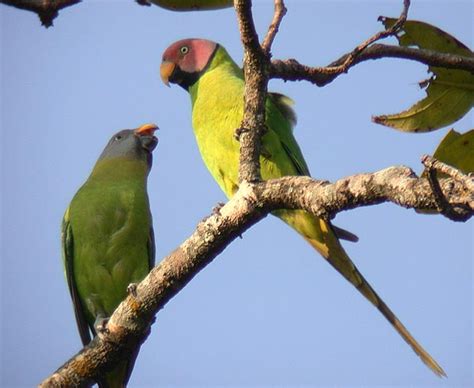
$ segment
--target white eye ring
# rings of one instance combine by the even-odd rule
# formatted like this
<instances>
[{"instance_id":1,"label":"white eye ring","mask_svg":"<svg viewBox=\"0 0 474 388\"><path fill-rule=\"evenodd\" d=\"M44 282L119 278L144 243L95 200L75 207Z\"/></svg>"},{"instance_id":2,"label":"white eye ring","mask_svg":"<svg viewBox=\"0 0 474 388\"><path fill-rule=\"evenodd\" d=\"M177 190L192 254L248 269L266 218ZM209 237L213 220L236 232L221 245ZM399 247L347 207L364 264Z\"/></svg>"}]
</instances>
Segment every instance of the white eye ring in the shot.
<instances>
[{"instance_id":1,"label":"white eye ring","mask_svg":"<svg viewBox=\"0 0 474 388\"><path fill-rule=\"evenodd\" d=\"M183 46L180 48L180 52L183 54L187 54L189 52L189 48L187 46Z\"/></svg>"},{"instance_id":2,"label":"white eye ring","mask_svg":"<svg viewBox=\"0 0 474 388\"><path fill-rule=\"evenodd\" d=\"M122 136L120 135L116 135L114 139L114 140L118 141L122 139Z\"/></svg>"}]
</instances>

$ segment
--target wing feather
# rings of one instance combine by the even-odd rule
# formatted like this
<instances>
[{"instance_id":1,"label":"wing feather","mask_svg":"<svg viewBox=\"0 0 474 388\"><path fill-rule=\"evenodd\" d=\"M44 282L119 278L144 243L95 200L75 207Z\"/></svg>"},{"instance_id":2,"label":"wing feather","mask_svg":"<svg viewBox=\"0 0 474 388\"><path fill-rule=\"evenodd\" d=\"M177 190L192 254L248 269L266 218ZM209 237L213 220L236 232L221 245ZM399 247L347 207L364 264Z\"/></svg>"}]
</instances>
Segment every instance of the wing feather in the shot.
<instances>
[{"instance_id":1,"label":"wing feather","mask_svg":"<svg viewBox=\"0 0 474 388\"><path fill-rule=\"evenodd\" d=\"M73 304L76 321L83 345L87 345L91 341L91 337L88 323L87 322L77 289L75 281L73 264L74 262L74 244L73 233L69 218L69 209L67 209L63 219L62 226L61 241L62 239L62 252L65 275L72 300Z\"/></svg>"}]
</instances>

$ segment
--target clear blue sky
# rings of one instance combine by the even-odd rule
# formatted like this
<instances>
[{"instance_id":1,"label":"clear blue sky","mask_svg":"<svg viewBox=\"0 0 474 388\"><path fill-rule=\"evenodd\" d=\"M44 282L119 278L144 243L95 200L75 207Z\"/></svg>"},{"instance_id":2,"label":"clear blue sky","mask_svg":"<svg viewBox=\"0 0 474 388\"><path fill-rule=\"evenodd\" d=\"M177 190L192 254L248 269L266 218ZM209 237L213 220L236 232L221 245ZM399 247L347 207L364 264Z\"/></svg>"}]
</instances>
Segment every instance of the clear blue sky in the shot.
<instances>
[{"instance_id":1,"label":"clear blue sky","mask_svg":"<svg viewBox=\"0 0 474 388\"><path fill-rule=\"evenodd\" d=\"M179 87L166 88L158 78L161 53L173 41L187 37L206 37L221 42L240 64L242 54L234 12L173 13L156 7L140 7L132 1L89 1L62 11L53 28L42 29L35 15L1 5L2 127L1 380L2 387L34 386L81 348L60 258L60 223L65 208L89 172L112 132L154 121L161 127L149 188L156 233L158 261L180 244L223 196L201 162L191 128L189 96ZM278 220L270 216L233 243L160 312L150 337L142 349L129 386L134 387L173 386L390 386L465 387L473 386L473 275L473 223L454 223L438 216L426 216L388 204L341 213L334 223L357 233L361 242L344 244L364 275L416 337L446 370L449 379L439 380L421 362L381 315L307 245L299 236ZM299 119L296 134L314 176L332 180L360 172L369 172L404 163L420 173L420 155L432 152L447 130L421 135L406 134L370 123L370 115L399 112L423 96L416 83L427 77L426 66L397 60L385 60L361 64L323 89L304 83L271 82L270 89L284 93L294 98ZM300 1L288 1L288 11L274 46L275 58L294 57L307 64L325 65L381 28L377 15L398 16L402 1ZM409 17L438 25L472 48L473 1L413 1ZM272 1L255 1L255 19L262 34L272 17ZM474 126L472 113L454 125L462 133Z\"/></svg>"}]
</instances>

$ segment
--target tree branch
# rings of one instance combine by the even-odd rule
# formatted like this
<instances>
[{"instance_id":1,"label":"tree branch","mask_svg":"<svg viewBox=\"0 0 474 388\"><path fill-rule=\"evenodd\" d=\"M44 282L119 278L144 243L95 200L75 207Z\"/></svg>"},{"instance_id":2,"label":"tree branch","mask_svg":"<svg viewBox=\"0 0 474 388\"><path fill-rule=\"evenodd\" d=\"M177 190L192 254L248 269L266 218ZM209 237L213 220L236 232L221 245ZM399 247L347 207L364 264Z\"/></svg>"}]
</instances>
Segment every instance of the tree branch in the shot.
<instances>
[{"instance_id":1,"label":"tree branch","mask_svg":"<svg viewBox=\"0 0 474 388\"><path fill-rule=\"evenodd\" d=\"M235 239L270 212L282 208L303 209L317 216L330 219L343 210L389 202L406 208L439 211L437 199L427 179L417 177L412 170L406 167L392 167L370 174L361 174L345 178L333 183L315 180L304 176L290 176L279 179L251 184L243 182L234 197L221 208L199 224L193 234L179 247L160 262L140 284L133 288L131 294L121 303L108 322L107 330L62 366L51 376L41 383L40 387L63 387L82 386L91 382L141 343L147 335L155 314L195 276ZM465 186L465 175L454 169L457 179L445 178L438 180L450 206L463 210L467 215L466 220L474 215L474 192Z\"/></svg>"},{"instance_id":2,"label":"tree branch","mask_svg":"<svg viewBox=\"0 0 474 388\"><path fill-rule=\"evenodd\" d=\"M21 9L31 11L37 13L42 23L45 27L49 27L53 25L53 20L58 16L58 12L62 9L73 5L82 1L80 0L0 0L0 4L1 3Z\"/></svg>"},{"instance_id":3,"label":"tree branch","mask_svg":"<svg viewBox=\"0 0 474 388\"><path fill-rule=\"evenodd\" d=\"M385 169L375 173L367 174L360 174L342 179L332 184L307 177L286 177L276 180L267 181L265 185L259 186L256 191L260 200L272 209L281 208L297 208L305 210L319 217L331 219L339 212L346 210L389 202L411 209L434 211L440 213L436 197L431 188L429 181L424 178L418 178L412 170L406 167L399 166ZM465 221L474 215L474 191L470 190L464 181L456 181L452 179L440 179L440 184L450 206L463 211L466 215ZM461 175L466 176L454 168Z\"/></svg>"},{"instance_id":4,"label":"tree branch","mask_svg":"<svg viewBox=\"0 0 474 388\"><path fill-rule=\"evenodd\" d=\"M244 116L240 127L236 131L236 136L240 143L239 176L239 182L256 182L261 179L260 170L261 138L266 130L265 102L267 95L267 86L269 78L269 71L271 51L271 46L275 37L282 19L286 13L286 9L283 0L275 0L275 7L273 19L261 47L255 27L251 10L252 4L251 0L235 0L234 5L237 15L241 38L244 49L244 55L243 66L245 82L244 103Z\"/></svg>"},{"instance_id":5,"label":"tree branch","mask_svg":"<svg viewBox=\"0 0 474 388\"><path fill-rule=\"evenodd\" d=\"M123 360L128 352L124 350L124 344L139 346L140 340L144 339L155 314L175 295L203 268L208 264L232 241L266 214L260 210L251 186L242 183L238 192L229 202L197 226L193 234L179 247L159 263L140 284L133 288L133 292L120 304L107 323L107 331L94 339L91 343L63 365L52 375L41 383L39 387L73 387L91 384L94 379L109 369L114 361Z\"/></svg>"},{"instance_id":6,"label":"tree branch","mask_svg":"<svg viewBox=\"0 0 474 388\"><path fill-rule=\"evenodd\" d=\"M448 218L453 221L459 221L463 222L470 218L469 211L462 208L452 206L447 199L444 189L441 186L436 172L438 171L451 177L466 188L471 197L467 199L469 207L474 207L474 179L472 175L467 176L460 171L428 155L424 155L422 158L422 163L426 166L427 172L428 180L436 201L437 210Z\"/></svg>"},{"instance_id":7,"label":"tree branch","mask_svg":"<svg viewBox=\"0 0 474 388\"><path fill-rule=\"evenodd\" d=\"M240 143L239 176L239 182L255 182L261 179L259 158L261 146L261 137L266 130L265 123L265 104L267 92L269 59L260 46L251 11L252 4L250 0L235 0L234 5L237 15L241 38L244 48L244 62L243 66L245 82L244 109L244 116L240 128L237 129L236 135Z\"/></svg>"},{"instance_id":8,"label":"tree branch","mask_svg":"<svg viewBox=\"0 0 474 388\"><path fill-rule=\"evenodd\" d=\"M262 44L262 48L265 54L269 57L271 56L271 47L275 38L276 34L278 33L281 22L287 11L283 0L275 0L275 9L273 19L269 28L266 36Z\"/></svg>"},{"instance_id":9,"label":"tree branch","mask_svg":"<svg viewBox=\"0 0 474 388\"><path fill-rule=\"evenodd\" d=\"M396 34L404 24L407 18L408 11L410 4L410 0L404 0L404 4L403 9L399 17L392 27L379 32L357 46L353 51L349 53L341 64L333 65L328 66L325 70L330 74L339 74L346 73L350 67L352 67L356 59L360 54L362 52L373 43L377 41Z\"/></svg>"},{"instance_id":10,"label":"tree branch","mask_svg":"<svg viewBox=\"0 0 474 388\"><path fill-rule=\"evenodd\" d=\"M385 58L398 58L412 60L420 62L430 66L441 67L468 71L474 74L474 58L450 54L442 53L425 49L418 49L407 47L378 44L374 44L366 49L356 57L347 70L351 67L363 61ZM350 54L346 54L326 67L312 67L301 64L294 59L284 60L273 60L270 69L270 77L282 79L286 81L299 81L303 80L308 81L320 87L327 85L343 73L334 73L328 69L334 68L344 63Z\"/></svg>"},{"instance_id":11,"label":"tree branch","mask_svg":"<svg viewBox=\"0 0 474 388\"><path fill-rule=\"evenodd\" d=\"M474 178L472 174L468 176L462 173L461 171L446 164L429 155L424 155L422 158L422 162L428 170L436 170L447 175L451 177L460 183L466 186L468 190L474 192Z\"/></svg>"}]
</instances>

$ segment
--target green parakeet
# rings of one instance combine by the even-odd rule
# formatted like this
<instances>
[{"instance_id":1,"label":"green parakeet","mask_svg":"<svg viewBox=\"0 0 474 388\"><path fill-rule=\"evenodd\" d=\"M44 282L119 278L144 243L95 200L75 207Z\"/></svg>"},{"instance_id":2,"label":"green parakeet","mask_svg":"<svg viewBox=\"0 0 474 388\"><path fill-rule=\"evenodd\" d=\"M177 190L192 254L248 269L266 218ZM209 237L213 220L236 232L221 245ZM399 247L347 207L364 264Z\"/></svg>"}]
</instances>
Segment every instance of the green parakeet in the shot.
<instances>
[{"instance_id":1,"label":"green parakeet","mask_svg":"<svg viewBox=\"0 0 474 388\"><path fill-rule=\"evenodd\" d=\"M97 161L90 176L76 194L65 213L62 225L62 242L65 273L73 303L75 315L81 339L84 345L88 344L97 333L98 327L102 326L118 305L126 296L129 284L138 282L144 278L153 266L155 253L152 220L147 192L147 179L152 163L152 152L157 143L157 139L153 134L157 127L152 124L146 124L134 130L122 130L112 137ZM138 351L99 381L99 387L125 387L130 376Z\"/></svg>"},{"instance_id":2,"label":"green parakeet","mask_svg":"<svg viewBox=\"0 0 474 388\"><path fill-rule=\"evenodd\" d=\"M205 164L221 188L229 198L238 190L239 144L234 135L236 129L240 126L244 110L244 85L243 72L228 54L224 47L212 41L201 39L186 39L174 43L165 50L160 69L162 79L165 84L175 83L187 90L191 96L192 110L192 124L199 149ZM441 377L446 373L413 337L360 273L339 242L339 238L351 239L352 235L302 210L278 210L273 213L293 228L317 250L325 259L363 294L385 317L432 371ZM268 130L262 138L262 150L260 158L262 179L266 180L291 175L310 175L309 170L299 147L294 137L292 129L296 121L296 117L291 107L291 100L279 94L269 93L266 102L266 123Z\"/></svg>"}]
</instances>

